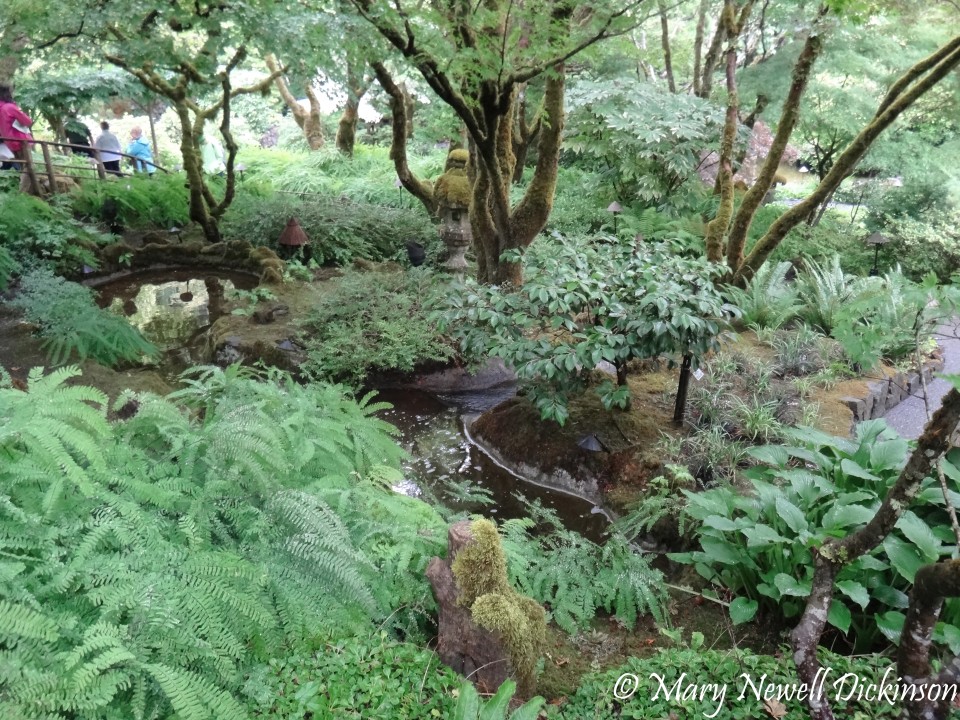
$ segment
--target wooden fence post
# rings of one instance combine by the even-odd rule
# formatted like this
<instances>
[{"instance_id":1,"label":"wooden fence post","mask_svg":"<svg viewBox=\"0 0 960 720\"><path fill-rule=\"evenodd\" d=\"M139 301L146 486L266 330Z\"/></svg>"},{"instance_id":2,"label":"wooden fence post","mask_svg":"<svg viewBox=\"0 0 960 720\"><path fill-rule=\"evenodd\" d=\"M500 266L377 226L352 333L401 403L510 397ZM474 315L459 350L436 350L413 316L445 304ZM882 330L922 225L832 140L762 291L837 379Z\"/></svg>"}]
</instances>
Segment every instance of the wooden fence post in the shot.
<instances>
[{"instance_id":1,"label":"wooden fence post","mask_svg":"<svg viewBox=\"0 0 960 720\"><path fill-rule=\"evenodd\" d=\"M48 143L40 141L40 143L46 171L49 181L50 194L53 195L56 191L56 175L50 153Z\"/></svg>"},{"instance_id":2,"label":"wooden fence post","mask_svg":"<svg viewBox=\"0 0 960 720\"><path fill-rule=\"evenodd\" d=\"M39 183L34 166L29 141L24 141L22 145L24 158L23 158L32 191L39 197L42 196L42 190Z\"/></svg>"}]
</instances>

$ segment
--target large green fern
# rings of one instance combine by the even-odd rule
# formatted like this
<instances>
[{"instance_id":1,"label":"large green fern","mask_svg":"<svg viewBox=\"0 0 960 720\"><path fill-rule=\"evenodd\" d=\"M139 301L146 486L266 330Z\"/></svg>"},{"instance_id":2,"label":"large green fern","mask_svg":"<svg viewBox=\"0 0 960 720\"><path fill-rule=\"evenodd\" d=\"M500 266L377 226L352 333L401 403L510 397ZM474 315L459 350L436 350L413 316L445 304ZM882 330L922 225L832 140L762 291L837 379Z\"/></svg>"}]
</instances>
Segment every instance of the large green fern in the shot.
<instances>
[{"instance_id":1,"label":"large green fern","mask_svg":"<svg viewBox=\"0 0 960 720\"><path fill-rule=\"evenodd\" d=\"M0 659L0 717L161 718L244 718L245 710L239 699L246 670L284 648L311 651L310 638L333 635L394 614L396 597L372 592L372 579L385 570L407 579L392 588L426 587L421 574L427 553L443 550L437 519L408 525L412 529L389 536L387 526L404 512L386 485L401 453L380 421L369 416L378 406L351 401L338 388L298 385L280 372L258 378L236 369L199 371L178 397L187 407L147 394L124 393L116 402L136 410L128 420L108 422L104 394L81 386L63 385L80 372L73 366L46 375L32 370L26 393L0 382ZM409 536L432 523L435 533L415 545ZM388 510L364 517L376 503Z\"/></svg>"},{"instance_id":2,"label":"large green fern","mask_svg":"<svg viewBox=\"0 0 960 720\"><path fill-rule=\"evenodd\" d=\"M548 606L556 623L571 634L586 626L601 609L614 615L626 626L632 628L639 615L650 613L658 623L666 624L666 596L662 575L651 567L643 556L634 551L622 537L614 536L602 547L574 532L564 529L552 511L533 504L530 508L533 519L508 520L500 527L510 576L519 591ZM539 524L549 529L534 535L531 530Z\"/></svg>"},{"instance_id":3,"label":"large green fern","mask_svg":"<svg viewBox=\"0 0 960 720\"><path fill-rule=\"evenodd\" d=\"M736 305L742 312L741 321L746 327L779 328L797 316L803 307L798 298L798 292L785 278L792 264L785 261L778 263L765 263L757 272L745 289L731 287L726 290L732 304Z\"/></svg>"}]
</instances>

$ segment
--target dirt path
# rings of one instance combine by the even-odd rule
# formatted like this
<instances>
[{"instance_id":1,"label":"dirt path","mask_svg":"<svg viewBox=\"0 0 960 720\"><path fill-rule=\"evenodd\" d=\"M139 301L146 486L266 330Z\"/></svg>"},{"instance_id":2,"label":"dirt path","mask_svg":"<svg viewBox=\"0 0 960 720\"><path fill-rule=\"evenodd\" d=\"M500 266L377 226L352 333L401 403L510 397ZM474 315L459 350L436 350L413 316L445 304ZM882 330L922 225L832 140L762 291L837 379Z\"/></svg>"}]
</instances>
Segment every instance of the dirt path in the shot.
<instances>
[{"instance_id":1,"label":"dirt path","mask_svg":"<svg viewBox=\"0 0 960 720\"><path fill-rule=\"evenodd\" d=\"M889 411L885 416L887 423L904 438L915 439L920 436L927 422L925 406L921 390ZM952 323L941 326L938 331L937 340L943 349L944 365L943 374L960 374L960 318L956 318ZM952 386L944 379L937 377L928 387L929 406L931 414L939 408L943 397Z\"/></svg>"}]
</instances>

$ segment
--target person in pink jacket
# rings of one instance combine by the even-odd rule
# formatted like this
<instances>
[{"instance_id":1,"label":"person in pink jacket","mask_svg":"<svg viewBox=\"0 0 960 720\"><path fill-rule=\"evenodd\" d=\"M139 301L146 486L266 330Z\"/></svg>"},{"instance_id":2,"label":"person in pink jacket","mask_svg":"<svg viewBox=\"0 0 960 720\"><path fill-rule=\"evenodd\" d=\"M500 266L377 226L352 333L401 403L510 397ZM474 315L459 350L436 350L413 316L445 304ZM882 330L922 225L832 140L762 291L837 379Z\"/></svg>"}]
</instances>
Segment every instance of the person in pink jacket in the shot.
<instances>
[{"instance_id":1,"label":"person in pink jacket","mask_svg":"<svg viewBox=\"0 0 960 720\"><path fill-rule=\"evenodd\" d=\"M9 87L0 86L0 138L8 138L0 141L0 160L4 161L0 165L0 169L19 169L19 163L10 161L16 158L22 157L22 152L30 152L21 141L33 139L28 130L33 121L14 102Z\"/></svg>"}]
</instances>

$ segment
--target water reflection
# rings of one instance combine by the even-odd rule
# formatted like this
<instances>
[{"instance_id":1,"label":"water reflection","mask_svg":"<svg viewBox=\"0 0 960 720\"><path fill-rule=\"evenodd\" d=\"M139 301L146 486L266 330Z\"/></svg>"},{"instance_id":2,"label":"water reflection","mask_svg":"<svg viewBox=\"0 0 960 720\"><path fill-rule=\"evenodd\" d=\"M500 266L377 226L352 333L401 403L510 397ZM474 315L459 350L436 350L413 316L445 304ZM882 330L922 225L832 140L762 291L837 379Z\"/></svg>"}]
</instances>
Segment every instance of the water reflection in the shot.
<instances>
[{"instance_id":1,"label":"water reflection","mask_svg":"<svg viewBox=\"0 0 960 720\"><path fill-rule=\"evenodd\" d=\"M522 493L529 500L537 499L546 507L554 509L566 527L577 531L594 541L601 541L608 525L608 519L588 501L523 481L495 462L469 441L463 430L463 416L459 408L447 406L427 394L413 390L382 391L377 398L395 405L393 409L380 412L381 417L399 428L398 442L411 454L403 469L405 480L396 490L421 498L425 490L456 510L466 510L501 519L527 516L525 504L515 496ZM468 484L488 490L495 503L485 507L476 503L461 503L445 492L445 485L451 483Z\"/></svg>"},{"instance_id":2,"label":"water reflection","mask_svg":"<svg viewBox=\"0 0 960 720\"><path fill-rule=\"evenodd\" d=\"M144 336L163 350L169 350L185 346L198 331L214 322L222 314L220 301L223 294L235 288L249 289L256 285L257 279L234 273L214 273L205 278L197 278L195 270L175 270L155 273L141 273L99 287L101 305L118 314L125 315L130 323L142 331Z\"/></svg>"}]
</instances>

